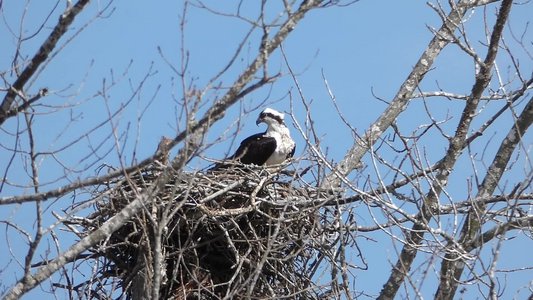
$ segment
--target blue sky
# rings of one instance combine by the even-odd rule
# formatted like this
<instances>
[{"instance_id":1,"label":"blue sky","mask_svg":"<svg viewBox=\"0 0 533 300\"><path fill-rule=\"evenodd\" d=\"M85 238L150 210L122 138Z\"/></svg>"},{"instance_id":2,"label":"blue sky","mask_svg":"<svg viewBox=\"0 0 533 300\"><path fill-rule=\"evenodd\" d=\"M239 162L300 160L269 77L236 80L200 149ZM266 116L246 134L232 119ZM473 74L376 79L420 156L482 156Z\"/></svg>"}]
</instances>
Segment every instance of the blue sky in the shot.
<instances>
[{"instance_id":1,"label":"blue sky","mask_svg":"<svg viewBox=\"0 0 533 300\"><path fill-rule=\"evenodd\" d=\"M79 135L107 118L108 110L116 109L129 99L133 102L116 117L119 134L129 128L121 145L126 149L121 159L128 164L134 159L141 160L154 152L161 136L175 136L178 126L177 102L182 92L180 81L172 68L179 66L181 49L185 48L189 54L187 84L202 89L228 62L250 25L241 20L215 15L194 7L188 8L183 39L180 32L180 18L184 10L180 1L166 1L150 2L135 0L124 2L113 2L105 14L93 22L62 49L27 90L34 93L46 86L52 93L41 103L59 106L77 104L53 115L56 108L43 106L36 109L41 114L36 118L37 146L44 151L57 149L74 141ZM311 111L322 147L334 161L340 161L353 142L349 129L343 126L329 98L323 79L324 74L345 117L360 134L381 114L386 105L375 99L373 93L384 100L391 100L432 37L428 27L440 27L440 17L423 1L363 1L348 6L316 10L308 14L283 45L289 64L296 74L306 100L311 103ZM280 110L290 112L289 92L294 101L295 117L303 124L305 115L293 80L288 74L280 52L276 50L269 66L270 75L280 72L283 76L271 86L253 93L231 109L226 117L213 128L205 141L207 145L220 137L229 138L236 129L235 123L240 111L254 108L267 98L280 100L268 105ZM89 145L96 146L110 134L110 126L103 126L55 157L43 156L41 182L48 183L44 189L55 187L64 162L73 167L73 171L67 175L70 180L95 174L98 166L83 158L90 152ZM468 93L473 83L473 65L471 59L450 45L437 60L421 87L425 91L445 90L456 93ZM388 240L387 236L374 236L380 243L361 241L360 245L370 264L369 270L356 274L356 286L370 293L378 293L390 270L386 257L393 263L396 259L395 249L381 245ZM4 1L0 36L6 45L0 58L0 70L8 70L12 58L15 40L7 30L6 24L18 31L23 2ZM219 80L227 87L256 55L260 33L255 33L244 45L236 63ZM520 238L507 242L501 262L507 261L510 266L533 265L533 257L525 252L532 240ZM482 52L484 37L482 21L485 16L492 21L495 7L491 6L485 11L479 8L471 13L466 24L473 46ZM428 102L434 117L442 121L451 115L452 121L443 127L453 130L463 106L460 101L433 99ZM31 1L23 28L26 35L34 33L55 1ZM406 133L429 121L421 101L416 99L398 121ZM0 218L11 218L31 230L35 213L25 207L11 206L0 211ZM35 38L24 43L22 55L31 56L49 32L64 5L61 1L59 7ZM499 138L507 132L511 115L507 116L487 134L497 140L483 153L484 142L475 151L485 155L485 163L490 162ZM510 24L519 33L531 18L531 3L512 11ZM262 129L253 124L261 106L243 117L237 140ZM96 14L107 2L94 0L70 30L70 36ZM433 162L441 156L446 146L441 139L432 141L428 136L421 147ZM222 158L237 147L228 139L202 152L207 158ZM23 162L16 160L8 175L10 179L20 184L28 184L29 179L23 170ZM465 176L451 177L450 194L461 199L465 196L466 183ZM507 295L512 296L519 286L526 285L532 276L532 272L520 272L516 285L509 281ZM99 151L107 164L117 166L119 154L114 151L106 152L113 144L106 143ZM526 75L533 69L531 56L515 47ZM242 6L243 13L255 18L259 10L248 2ZM98 93L104 84L117 83L108 93L106 103ZM275 17L279 7L279 1L269 3L267 19ZM215 1L207 1L214 8L234 13L234 8ZM524 170L519 170L506 179L511 186L524 176ZM2 274L4 284L11 284L14 266L11 262L8 271ZM4 170L10 153L0 150L0 167ZM458 165L459 170L472 171L465 156ZM190 163L190 169L205 167L207 163L201 159ZM13 132L19 124L13 118L3 126ZM22 241L10 240L16 252L24 249ZM371 222L362 205L357 212L364 221ZM132 97L132 91L144 79L142 92ZM435 288L424 286L423 295L429 299ZM504 74L509 60L503 57L498 60ZM1 196L22 191L7 186ZM56 211L69 199L62 199L49 209ZM205 97L213 99L224 92L209 91ZM480 113L489 116L496 108L490 107ZM304 145L303 137L294 134L298 145ZM304 146L297 146L297 155L304 156ZM0 258L0 269L8 263ZM509 44L517 45L509 38Z\"/></svg>"}]
</instances>

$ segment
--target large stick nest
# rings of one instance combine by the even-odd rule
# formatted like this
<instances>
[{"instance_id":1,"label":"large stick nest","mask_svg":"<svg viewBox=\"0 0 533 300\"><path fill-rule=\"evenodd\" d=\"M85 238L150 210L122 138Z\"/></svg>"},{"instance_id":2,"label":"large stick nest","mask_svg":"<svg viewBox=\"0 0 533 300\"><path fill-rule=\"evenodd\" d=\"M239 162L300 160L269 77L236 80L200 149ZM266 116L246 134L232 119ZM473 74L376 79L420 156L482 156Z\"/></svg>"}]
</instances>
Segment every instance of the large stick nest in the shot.
<instances>
[{"instance_id":1,"label":"large stick nest","mask_svg":"<svg viewBox=\"0 0 533 300\"><path fill-rule=\"evenodd\" d=\"M307 185L295 176L283 175L277 170L240 166L202 173L175 172L169 169L154 168L142 171L101 187L94 195L96 211L83 222L84 234L89 234L120 211L141 193L154 191L152 201L148 201L143 210L110 236L108 240L91 249L96 260L98 285L92 281L87 284L93 295L102 293L105 283L109 294L110 279L115 290L113 295L135 299L150 298L154 282L160 283L159 294L161 299L278 298L318 299L327 289L317 284L317 278L324 268L321 264L329 258L334 261L333 247L337 240L331 229L331 218L327 218L318 204L332 195Z\"/></svg>"}]
</instances>

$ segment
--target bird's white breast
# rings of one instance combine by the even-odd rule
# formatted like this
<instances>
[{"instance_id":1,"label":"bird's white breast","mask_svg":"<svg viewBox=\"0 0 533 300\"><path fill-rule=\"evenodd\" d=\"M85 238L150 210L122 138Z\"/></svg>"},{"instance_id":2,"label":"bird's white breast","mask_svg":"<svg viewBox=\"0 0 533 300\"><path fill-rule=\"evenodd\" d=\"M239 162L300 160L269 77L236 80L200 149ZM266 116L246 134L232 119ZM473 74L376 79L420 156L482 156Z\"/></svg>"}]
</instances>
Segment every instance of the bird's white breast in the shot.
<instances>
[{"instance_id":1,"label":"bird's white breast","mask_svg":"<svg viewBox=\"0 0 533 300\"><path fill-rule=\"evenodd\" d=\"M292 150L294 148L295 144L290 135L287 128L283 128L287 130L282 130L267 132L267 134L265 135L275 138L276 142L276 148L275 150L265 163L265 165L270 165L281 164L286 160L288 155Z\"/></svg>"}]
</instances>

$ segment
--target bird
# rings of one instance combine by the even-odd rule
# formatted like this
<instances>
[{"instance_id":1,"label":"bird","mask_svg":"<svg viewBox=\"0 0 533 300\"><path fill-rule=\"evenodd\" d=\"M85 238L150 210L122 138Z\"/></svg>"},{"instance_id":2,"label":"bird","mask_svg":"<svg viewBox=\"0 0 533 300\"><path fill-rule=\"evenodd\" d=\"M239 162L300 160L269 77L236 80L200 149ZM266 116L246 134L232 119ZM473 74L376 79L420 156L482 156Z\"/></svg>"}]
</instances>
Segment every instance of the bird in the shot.
<instances>
[{"instance_id":1,"label":"bird","mask_svg":"<svg viewBox=\"0 0 533 300\"><path fill-rule=\"evenodd\" d=\"M281 164L294 155L295 151L295 142L291 137L290 132L284 121L284 114L271 108L265 108L259 115L256 121L256 125L264 123L268 126L265 132L254 134L244 139L234 154L226 159L225 161L239 162L247 165L251 164L259 166L269 166ZM229 166L223 162L215 165L214 169Z\"/></svg>"}]
</instances>

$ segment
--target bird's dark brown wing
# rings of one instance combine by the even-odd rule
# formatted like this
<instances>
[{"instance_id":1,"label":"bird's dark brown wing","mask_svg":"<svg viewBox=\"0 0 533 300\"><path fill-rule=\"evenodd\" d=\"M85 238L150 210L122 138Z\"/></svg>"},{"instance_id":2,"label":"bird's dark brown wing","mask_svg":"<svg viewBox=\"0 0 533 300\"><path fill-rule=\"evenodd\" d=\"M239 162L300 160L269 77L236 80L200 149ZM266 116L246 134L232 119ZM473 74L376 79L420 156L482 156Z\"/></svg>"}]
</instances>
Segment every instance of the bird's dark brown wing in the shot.
<instances>
[{"instance_id":1,"label":"bird's dark brown wing","mask_svg":"<svg viewBox=\"0 0 533 300\"><path fill-rule=\"evenodd\" d=\"M277 145L275 138L271 137L265 137L263 133L259 133L251 136L243 140L234 155L229 158L230 159L239 161L244 164L250 164L263 165L268 159L275 150Z\"/></svg>"}]
</instances>

